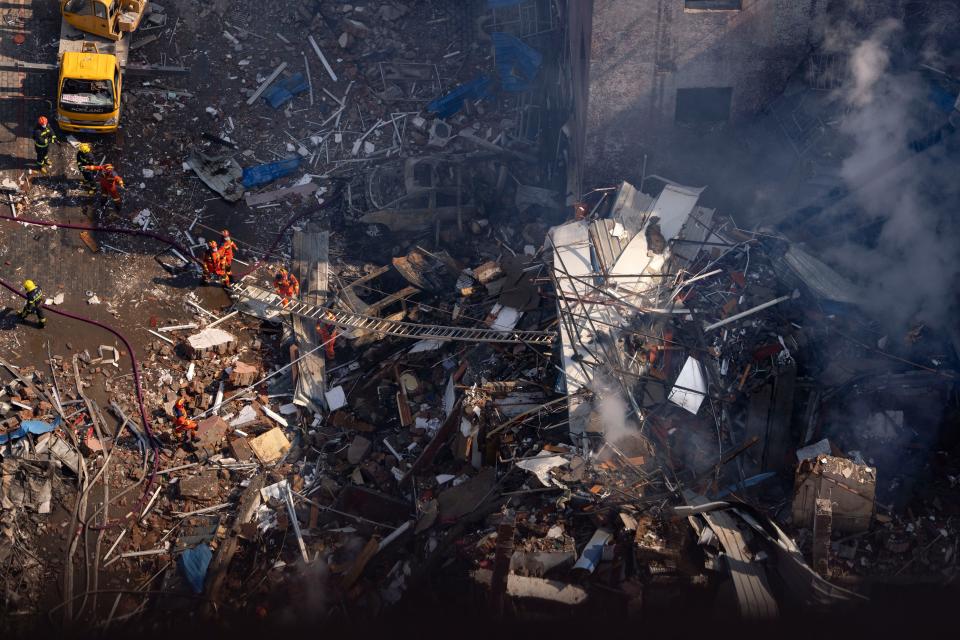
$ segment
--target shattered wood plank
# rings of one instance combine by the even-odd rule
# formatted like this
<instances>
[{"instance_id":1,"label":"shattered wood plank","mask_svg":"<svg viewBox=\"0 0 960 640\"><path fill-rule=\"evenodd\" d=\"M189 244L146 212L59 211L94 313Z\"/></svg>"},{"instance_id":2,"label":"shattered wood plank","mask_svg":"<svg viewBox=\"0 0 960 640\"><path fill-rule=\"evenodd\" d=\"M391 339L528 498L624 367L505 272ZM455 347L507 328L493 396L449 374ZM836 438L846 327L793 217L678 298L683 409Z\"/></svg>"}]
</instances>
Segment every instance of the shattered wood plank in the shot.
<instances>
[{"instance_id":1,"label":"shattered wood plank","mask_svg":"<svg viewBox=\"0 0 960 640\"><path fill-rule=\"evenodd\" d=\"M301 284L301 301L318 305L325 303L329 288L329 232L310 233L296 232L292 239L292 271ZM326 376L325 349L319 349L300 360L296 367L297 376L293 403L318 411L326 409ZM297 348L302 353L309 352L322 342L315 322L295 315L293 325Z\"/></svg>"},{"instance_id":2,"label":"shattered wood plank","mask_svg":"<svg viewBox=\"0 0 960 640\"><path fill-rule=\"evenodd\" d=\"M745 431L745 435L749 440L757 439L760 444L745 453L742 459L745 465L744 472L747 477L751 477L767 469L767 445L766 440L769 430L770 410L773 398L773 387L770 383L766 383L751 394L748 409Z\"/></svg>"},{"instance_id":3,"label":"shattered wood plank","mask_svg":"<svg viewBox=\"0 0 960 640\"><path fill-rule=\"evenodd\" d=\"M569 606L575 606L587 601L588 594L582 587L554 580L510 574L507 579L506 594L511 597L520 598L527 598L558 603ZM471 572L471 577L480 584L490 586L492 579L492 571L487 569L479 569Z\"/></svg>"},{"instance_id":4,"label":"shattered wood plank","mask_svg":"<svg viewBox=\"0 0 960 640\"><path fill-rule=\"evenodd\" d=\"M399 484L402 488L414 475L432 464L433 460L441 448L455 431L461 420L461 411L462 397L454 405L445 421L437 431L433 438L401 480Z\"/></svg>"},{"instance_id":5,"label":"shattered wood plank","mask_svg":"<svg viewBox=\"0 0 960 640\"><path fill-rule=\"evenodd\" d=\"M246 204L251 207L277 201L292 195L307 196L318 190L320 186L313 183L274 190L269 192L258 194L254 194L246 193L245 198Z\"/></svg>"},{"instance_id":6,"label":"shattered wood plank","mask_svg":"<svg viewBox=\"0 0 960 640\"><path fill-rule=\"evenodd\" d=\"M797 371L795 363L791 363L780 368L774 380L774 391L771 405L765 446L766 450L766 466L764 471L768 470L779 471L792 464L790 452L794 444L791 434L791 426L794 401L795 382Z\"/></svg>"},{"instance_id":7,"label":"shattered wood plank","mask_svg":"<svg viewBox=\"0 0 960 640\"><path fill-rule=\"evenodd\" d=\"M343 292L350 289L364 284L380 276L389 271L390 266L386 265L375 269L369 273L354 280L342 288Z\"/></svg>"},{"instance_id":8,"label":"shattered wood plank","mask_svg":"<svg viewBox=\"0 0 960 640\"><path fill-rule=\"evenodd\" d=\"M378 551L380 545L378 537L374 536L369 540L344 578L343 583L344 589L349 589L358 579L369 562Z\"/></svg>"},{"instance_id":9,"label":"shattered wood plank","mask_svg":"<svg viewBox=\"0 0 960 640\"><path fill-rule=\"evenodd\" d=\"M81 231L79 235L81 239L88 247L93 253L98 253L100 249L94 238L92 236L89 231Z\"/></svg>"},{"instance_id":10,"label":"shattered wood plank","mask_svg":"<svg viewBox=\"0 0 960 640\"><path fill-rule=\"evenodd\" d=\"M726 554L726 564L734 584L742 617L748 620L776 619L778 612L778 606L772 594L763 565L754 561L748 546L733 517L722 510L700 514L717 536ZM685 491L684 496L689 504L696 506L708 502L703 496L697 496Z\"/></svg>"},{"instance_id":11,"label":"shattered wood plank","mask_svg":"<svg viewBox=\"0 0 960 640\"><path fill-rule=\"evenodd\" d=\"M252 96L248 99L246 103L248 106L254 103L287 66L287 62L282 62L264 81Z\"/></svg>"},{"instance_id":12,"label":"shattered wood plank","mask_svg":"<svg viewBox=\"0 0 960 640\"><path fill-rule=\"evenodd\" d=\"M207 596L214 602L218 601L232 559L237 550L240 532L243 525L250 521L259 505L261 497L260 490L263 486L265 477L263 474L257 474L251 481L240 497L239 506L236 517L226 539L220 544L214 557L209 566L207 583ZM208 603L208 613L212 610Z\"/></svg>"},{"instance_id":13,"label":"shattered wood plank","mask_svg":"<svg viewBox=\"0 0 960 640\"><path fill-rule=\"evenodd\" d=\"M405 299L421 291L413 286L407 286L401 290L391 294L378 301L368 305L364 313L368 315L378 316L382 311L395 302Z\"/></svg>"}]
</instances>

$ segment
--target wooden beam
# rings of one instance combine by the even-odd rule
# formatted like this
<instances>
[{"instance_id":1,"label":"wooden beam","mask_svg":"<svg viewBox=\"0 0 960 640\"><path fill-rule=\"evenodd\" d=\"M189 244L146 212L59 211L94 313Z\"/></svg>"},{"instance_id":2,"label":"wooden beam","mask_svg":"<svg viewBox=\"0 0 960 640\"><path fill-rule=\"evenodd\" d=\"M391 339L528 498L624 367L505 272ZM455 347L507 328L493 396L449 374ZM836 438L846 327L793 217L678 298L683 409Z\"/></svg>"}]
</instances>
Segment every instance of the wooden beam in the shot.
<instances>
[{"instance_id":1,"label":"wooden beam","mask_svg":"<svg viewBox=\"0 0 960 640\"><path fill-rule=\"evenodd\" d=\"M253 104L279 75L287 66L287 62L282 62L260 86L252 96L248 99L246 103L248 106Z\"/></svg>"},{"instance_id":2,"label":"wooden beam","mask_svg":"<svg viewBox=\"0 0 960 640\"><path fill-rule=\"evenodd\" d=\"M323 65L330 76L333 82L338 82L338 77L331 67L317 44L312 35L308 36L308 40Z\"/></svg>"},{"instance_id":3,"label":"wooden beam","mask_svg":"<svg viewBox=\"0 0 960 640\"><path fill-rule=\"evenodd\" d=\"M220 592L223 587L231 561L237 550L240 532L243 525L250 521L260 503L260 490L263 486L265 477L262 473L251 479L250 483L241 495L237 515L226 538L220 545L209 567L208 578L206 585L207 596L214 602L218 601ZM207 613L212 613L211 604L207 604Z\"/></svg>"}]
</instances>

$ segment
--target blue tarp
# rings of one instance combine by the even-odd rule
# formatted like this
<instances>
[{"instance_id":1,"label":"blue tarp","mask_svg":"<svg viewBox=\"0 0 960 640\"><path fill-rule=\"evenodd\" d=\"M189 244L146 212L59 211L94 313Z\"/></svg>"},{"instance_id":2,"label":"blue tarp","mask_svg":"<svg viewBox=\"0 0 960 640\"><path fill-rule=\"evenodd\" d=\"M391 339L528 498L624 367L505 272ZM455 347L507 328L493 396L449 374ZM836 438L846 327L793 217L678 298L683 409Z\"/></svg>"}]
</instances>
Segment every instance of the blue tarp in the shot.
<instances>
[{"instance_id":1,"label":"blue tarp","mask_svg":"<svg viewBox=\"0 0 960 640\"><path fill-rule=\"evenodd\" d=\"M212 556L212 552L208 545L200 545L184 551L178 558L178 565L183 572L187 581L195 593L199 594L203 592L205 579Z\"/></svg>"},{"instance_id":2,"label":"blue tarp","mask_svg":"<svg viewBox=\"0 0 960 640\"><path fill-rule=\"evenodd\" d=\"M298 73L275 85L265 92L262 97L272 108L276 109L285 103L291 100L294 96L307 90L309 86L304 74Z\"/></svg>"},{"instance_id":3,"label":"blue tarp","mask_svg":"<svg viewBox=\"0 0 960 640\"><path fill-rule=\"evenodd\" d=\"M532 83L536 78L543 61L543 55L512 35L501 32L493 32L492 37L495 53L495 62L501 86L505 91L517 93L526 91L532 88Z\"/></svg>"},{"instance_id":4,"label":"blue tarp","mask_svg":"<svg viewBox=\"0 0 960 640\"><path fill-rule=\"evenodd\" d=\"M52 424L37 420L28 420L21 422L19 426L16 430L4 434L0 434L0 444L23 437L28 433L38 435L52 431L59 426L62 420L58 415Z\"/></svg>"},{"instance_id":5,"label":"blue tarp","mask_svg":"<svg viewBox=\"0 0 960 640\"><path fill-rule=\"evenodd\" d=\"M245 188L250 188L266 184L292 173L298 168L302 158L298 156L295 156L279 161L256 166L243 169L243 177L242 181Z\"/></svg>"},{"instance_id":6,"label":"blue tarp","mask_svg":"<svg viewBox=\"0 0 960 640\"><path fill-rule=\"evenodd\" d=\"M427 106L427 110L435 114L442 119L448 118L462 109L465 100L472 100L491 97L489 90L491 81L486 75L481 75L468 83L459 86L448 94L431 102Z\"/></svg>"}]
</instances>

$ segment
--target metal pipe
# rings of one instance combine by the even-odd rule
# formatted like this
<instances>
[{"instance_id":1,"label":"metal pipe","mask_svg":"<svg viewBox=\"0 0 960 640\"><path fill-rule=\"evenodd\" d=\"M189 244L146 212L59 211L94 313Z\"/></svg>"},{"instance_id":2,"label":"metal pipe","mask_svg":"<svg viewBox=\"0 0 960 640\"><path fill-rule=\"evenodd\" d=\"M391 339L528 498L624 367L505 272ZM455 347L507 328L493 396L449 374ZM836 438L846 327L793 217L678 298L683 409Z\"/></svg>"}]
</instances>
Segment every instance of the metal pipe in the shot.
<instances>
[{"instance_id":1,"label":"metal pipe","mask_svg":"<svg viewBox=\"0 0 960 640\"><path fill-rule=\"evenodd\" d=\"M716 322L705 327L704 332L713 330L754 314L765 309L773 306L792 298L792 295L786 295L764 303L720 321Z\"/></svg>"}]
</instances>

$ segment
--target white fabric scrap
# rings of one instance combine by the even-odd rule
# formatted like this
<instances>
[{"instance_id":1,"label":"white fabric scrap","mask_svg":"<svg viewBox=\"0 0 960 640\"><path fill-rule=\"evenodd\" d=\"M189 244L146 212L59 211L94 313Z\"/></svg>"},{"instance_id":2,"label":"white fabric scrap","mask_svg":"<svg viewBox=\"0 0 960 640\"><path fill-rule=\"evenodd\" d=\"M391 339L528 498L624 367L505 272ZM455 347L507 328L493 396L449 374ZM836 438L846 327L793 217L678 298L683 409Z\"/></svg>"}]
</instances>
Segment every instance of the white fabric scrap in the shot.
<instances>
[{"instance_id":1,"label":"white fabric scrap","mask_svg":"<svg viewBox=\"0 0 960 640\"><path fill-rule=\"evenodd\" d=\"M536 476L543 486L547 487L555 485L562 486L554 480L549 474L549 470L562 466L568 463L567 457L556 455L552 455L547 452L542 451L537 457L530 459L517 462L516 466L532 473Z\"/></svg>"}]
</instances>

